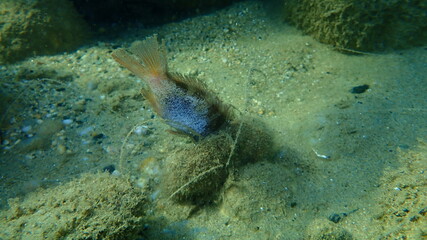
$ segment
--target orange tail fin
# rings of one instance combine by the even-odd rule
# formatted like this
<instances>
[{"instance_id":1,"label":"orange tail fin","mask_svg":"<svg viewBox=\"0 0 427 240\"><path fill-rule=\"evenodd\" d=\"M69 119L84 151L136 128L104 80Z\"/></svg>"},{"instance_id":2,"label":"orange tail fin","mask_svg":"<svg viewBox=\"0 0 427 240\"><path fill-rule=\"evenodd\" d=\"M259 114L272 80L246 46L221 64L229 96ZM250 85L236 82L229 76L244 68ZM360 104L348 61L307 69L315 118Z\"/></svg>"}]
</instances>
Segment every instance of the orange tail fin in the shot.
<instances>
[{"instance_id":1,"label":"orange tail fin","mask_svg":"<svg viewBox=\"0 0 427 240\"><path fill-rule=\"evenodd\" d=\"M164 42L160 45L157 40L157 35L148 38L143 41L139 41L132 44L129 51L135 56L132 56L126 51L122 49L115 50L112 54L113 58L119 63L128 69L132 72L139 77L144 79L149 76L162 76L166 75L167 69L167 65L166 52Z\"/></svg>"}]
</instances>

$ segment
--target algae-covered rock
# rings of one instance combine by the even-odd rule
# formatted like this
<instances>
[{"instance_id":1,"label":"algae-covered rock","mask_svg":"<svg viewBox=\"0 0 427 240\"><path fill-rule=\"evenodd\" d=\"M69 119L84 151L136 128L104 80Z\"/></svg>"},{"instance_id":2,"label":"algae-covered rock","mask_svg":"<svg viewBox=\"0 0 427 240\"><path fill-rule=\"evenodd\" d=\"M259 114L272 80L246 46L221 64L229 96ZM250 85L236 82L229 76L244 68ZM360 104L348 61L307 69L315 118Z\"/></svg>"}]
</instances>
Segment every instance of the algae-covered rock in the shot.
<instances>
[{"instance_id":1,"label":"algae-covered rock","mask_svg":"<svg viewBox=\"0 0 427 240\"><path fill-rule=\"evenodd\" d=\"M146 202L145 196L141 191L134 188L126 178L113 176L107 173L100 173L96 174L87 174L64 185L30 194L21 202L16 198L9 201L10 209L1 213L0 224L2 229L0 233L0 239L130 239L138 233L143 227L144 206Z\"/></svg>"},{"instance_id":2,"label":"algae-covered rock","mask_svg":"<svg viewBox=\"0 0 427 240\"><path fill-rule=\"evenodd\" d=\"M285 18L321 42L330 44L339 49L343 49L367 51L380 51L389 49L404 48L427 43L427 1L387 0L372 1L368 0L344 0L340 1L332 0L322 0L318 1L306 0L289 0L284 3Z\"/></svg>"},{"instance_id":3,"label":"algae-covered rock","mask_svg":"<svg viewBox=\"0 0 427 240\"><path fill-rule=\"evenodd\" d=\"M228 174L226 166L233 142L230 136L225 131L221 133L208 137L195 145L186 148L180 149L173 154L167 161L168 165L168 170L165 175L164 184L166 192L170 195L181 201L189 200L191 202L201 204L211 201L218 193L227 178Z\"/></svg>"},{"instance_id":4,"label":"algae-covered rock","mask_svg":"<svg viewBox=\"0 0 427 240\"><path fill-rule=\"evenodd\" d=\"M245 164L268 159L271 155L273 149L272 144L271 135L261 123L253 120L237 121L221 131L212 134L193 145L190 145L176 151L166 161L168 171L164 174L163 185L164 192L170 197L181 202L188 202L200 205L214 201L220 192L230 172Z\"/></svg>"},{"instance_id":5,"label":"algae-covered rock","mask_svg":"<svg viewBox=\"0 0 427 240\"><path fill-rule=\"evenodd\" d=\"M64 51L74 50L78 46L83 43L88 36L88 28L86 24L77 13L71 3L67 0L2 0L0 3L0 64L8 63L24 59L26 57L44 54L52 54Z\"/></svg>"}]
</instances>

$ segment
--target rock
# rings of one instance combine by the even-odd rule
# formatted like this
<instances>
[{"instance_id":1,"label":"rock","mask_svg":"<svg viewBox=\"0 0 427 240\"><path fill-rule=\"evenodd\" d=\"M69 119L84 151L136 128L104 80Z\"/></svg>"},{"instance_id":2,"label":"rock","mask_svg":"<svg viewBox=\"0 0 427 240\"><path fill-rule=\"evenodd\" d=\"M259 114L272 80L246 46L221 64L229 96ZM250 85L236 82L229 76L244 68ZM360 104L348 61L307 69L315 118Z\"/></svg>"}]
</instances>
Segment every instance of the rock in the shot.
<instances>
[{"instance_id":1,"label":"rock","mask_svg":"<svg viewBox=\"0 0 427 240\"><path fill-rule=\"evenodd\" d=\"M340 214L331 214L328 218L329 220L335 223L337 223L341 221L343 219Z\"/></svg>"},{"instance_id":2,"label":"rock","mask_svg":"<svg viewBox=\"0 0 427 240\"><path fill-rule=\"evenodd\" d=\"M226 165L233 142L227 133L222 132L217 135L210 136L193 146L186 147L177 151L166 160L168 163L168 169L163 182L163 187L170 196L180 201L187 201L198 204L204 204L213 200L216 196L223 185L228 175Z\"/></svg>"},{"instance_id":3,"label":"rock","mask_svg":"<svg viewBox=\"0 0 427 240\"><path fill-rule=\"evenodd\" d=\"M10 209L0 212L0 224L2 228L0 239L126 239L135 239L136 235L142 231L145 222L144 216L147 200L145 193L133 186L127 177L115 177L108 173L98 173L96 174L84 174L79 178L53 188L45 189L31 193L22 201L15 199L9 199ZM31 233L32 237L28 238L27 233Z\"/></svg>"},{"instance_id":4,"label":"rock","mask_svg":"<svg viewBox=\"0 0 427 240\"><path fill-rule=\"evenodd\" d=\"M61 144L57 146L57 152L61 155L65 154L67 150L67 148L63 145Z\"/></svg>"},{"instance_id":5,"label":"rock","mask_svg":"<svg viewBox=\"0 0 427 240\"><path fill-rule=\"evenodd\" d=\"M36 0L32 1L24 0L1 0L0 5L0 64L9 63L21 60L29 56L45 54L53 54L64 51L69 51L74 49L84 42L88 35L88 28L86 24L77 13L71 3L67 0Z\"/></svg>"},{"instance_id":6,"label":"rock","mask_svg":"<svg viewBox=\"0 0 427 240\"><path fill-rule=\"evenodd\" d=\"M390 1L386 0L372 1L342 0L344 1L326 0L315 1L309 0L289 0L284 3L285 18L307 33L320 41L334 46L339 50L343 50L348 49L351 54L351 50L368 51L380 51L390 49L406 48L411 46L422 45L426 43L427 39L427 14L427 1L412 1L400 0Z\"/></svg>"},{"instance_id":7,"label":"rock","mask_svg":"<svg viewBox=\"0 0 427 240\"><path fill-rule=\"evenodd\" d=\"M168 166L162 182L164 192L171 198L180 202L188 202L199 205L210 203L215 201L227 178L231 167L238 167L246 164L268 159L272 154L272 145L271 136L269 132L261 122L253 119L246 119L241 122L236 121L221 131L212 134L196 143L177 150L166 160ZM234 141L238 132L239 134L237 142ZM230 155L234 145L235 147L231 156Z\"/></svg>"},{"instance_id":8,"label":"rock","mask_svg":"<svg viewBox=\"0 0 427 240\"><path fill-rule=\"evenodd\" d=\"M354 94L359 94L363 93L369 89L370 88L369 85L365 84L364 85L356 86L351 89L350 92Z\"/></svg>"}]
</instances>

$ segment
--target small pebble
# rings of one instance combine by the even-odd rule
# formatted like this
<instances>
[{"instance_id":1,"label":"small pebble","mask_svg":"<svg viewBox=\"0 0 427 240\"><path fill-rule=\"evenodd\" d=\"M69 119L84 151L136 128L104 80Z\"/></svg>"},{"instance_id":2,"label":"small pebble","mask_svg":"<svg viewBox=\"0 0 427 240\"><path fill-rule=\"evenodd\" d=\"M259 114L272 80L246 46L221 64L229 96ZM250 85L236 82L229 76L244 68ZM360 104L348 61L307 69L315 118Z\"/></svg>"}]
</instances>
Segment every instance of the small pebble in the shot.
<instances>
[{"instance_id":1,"label":"small pebble","mask_svg":"<svg viewBox=\"0 0 427 240\"><path fill-rule=\"evenodd\" d=\"M419 211L419 214L423 215L421 216L426 216L427 214L427 207L422 209Z\"/></svg>"},{"instance_id":2,"label":"small pebble","mask_svg":"<svg viewBox=\"0 0 427 240\"><path fill-rule=\"evenodd\" d=\"M74 104L73 109L75 111L80 112L84 112L86 109L86 101L83 99L78 101Z\"/></svg>"},{"instance_id":3,"label":"small pebble","mask_svg":"<svg viewBox=\"0 0 427 240\"><path fill-rule=\"evenodd\" d=\"M65 119L61 122L65 125L68 125L72 123L74 121L71 119Z\"/></svg>"},{"instance_id":4,"label":"small pebble","mask_svg":"<svg viewBox=\"0 0 427 240\"><path fill-rule=\"evenodd\" d=\"M103 168L104 173L105 172L109 172L111 174L116 170L114 165L109 165Z\"/></svg>"},{"instance_id":5,"label":"small pebble","mask_svg":"<svg viewBox=\"0 0 427 240\"><path fill-rule=\"evenodd\" d=\"M118 170L114 170L111 174L114 176L120 176L121 174Z\"/></svg>"},{"instance_id":6,"label":"small pebble","mask_svg":"<svg viewBox=\"0 0 427 240\"><path fill-rule=\"evenodd\" d=\"M22 128L22 132L27 133L28 132L33 128L30 126L25 126Z\"/></svg>"},{"instance_id":7,"label":"small pebble","mask_svg":"<svg viewBox=\"0 0 427 240\"><path fill-rule=\"evenodd\" d=\"M359 94L363 93L367 90L369 89L369 85L365 84L363 85L357 86L352 88L350 91L351 93L355 94Z\"/></svg>"},{"instance_id":8,"label":"small pebble","mask_svg":"<svg viewBox=\"0 0 427 240\"><path fill-rule=\"evenodd\" d=\"M331 214L328 218L329 220L335 223L337 223L342 220L342 217L338 214Z\"/></svg>"},{"instance_id":9,"label":"small pebble","mask_svg":"<svg viewBox=\"0 0 427 240\"><path fill-rule=\"evenodd\" d=\"M62 155L63 154L65 154L67 149L66 148L64 145L60 144L57 146L57 149L58 153Z\"/></svg>"},{"instance_id":10,"label":"small pebble","mask_svg":"<svg viewBox=\"0 0 427 240\"><path fill-rule=\"evenodd\" d=\"M102 133L95 133L95 132L91 134L92 138L95 140L104 138L106 136Z\"/></svg>"},{"instance_id":11,"label":"small pebble","mask_svg":"<svg viewBox=\"0 0 427 240\"><path fill-rule=\"evenodd\" d=\"M89 132L93 131L94 128L91 126L89 127L88 127L80 131L79 134L81 136L89 134Z\"/></svg>"},{"instance_id":12,"label":"small pebble","mask_svg":"<svg viewBox=\"0 0 427 240\"><path fill-rule=\"evenodd\" d=\"M138 135L147 135L149 134L149 130L147 126L139 126L135 128L134 133Z\"/></svg>"}]
</instances>

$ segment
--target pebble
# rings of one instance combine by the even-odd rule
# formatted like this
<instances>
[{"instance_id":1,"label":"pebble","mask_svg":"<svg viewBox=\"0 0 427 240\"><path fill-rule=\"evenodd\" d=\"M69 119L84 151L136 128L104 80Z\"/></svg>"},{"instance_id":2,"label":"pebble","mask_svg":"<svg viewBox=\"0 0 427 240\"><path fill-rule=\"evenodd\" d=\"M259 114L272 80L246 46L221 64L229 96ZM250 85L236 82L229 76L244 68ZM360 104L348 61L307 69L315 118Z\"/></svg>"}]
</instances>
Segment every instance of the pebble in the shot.
<instances>
[{"instance_id":1,"label":"pebble","mask_svg":"<svg viewBox=\"0 0 427 240\"><path fill-rule=\"evenodd\" d=\"M336 213L332 214L328 217L329 220L335 223L337 223L341 221L343 219L340 214L334 214Z\"/></svg>"},{"instance_id":2,"label":"pebble","mask_svg":"<svg viewBox=\"0 0 427 240\"><path fill-rule=\"evenodd\" d=\"M63 154L65 154L67 149L64 145L60 144L57 146L57 149L58 153L62 155Z\"/></svg>"},{"instance_id":3,"label":"pebble","mask_svg":"<svg viewBox=\"0 0 427 240\"><path fill-rule=\"evenodd\" d=\"M147 135L149 134L149 130L147 126L139 126L135 128L134 133L138 135Z\"/></svg>"},{"instance_id":4,"label":"pebble","mask_svg":"<svg viewBox=\"0 0 427 240\"><path fill-rule=\"evenodd\" d=\"M69 125L74 122L73 121L72 119L65 119L61 122L65 125Z\"/></svg>"},{"instance_id":5,"label":"pebble","mask_svg":"<svg viewBox=\"0 0 427 240\"><path fill-rule=\"evenodd\" d=\"M418 213L423 216L426 216L427 214L427 207L424 207L426 208L421 209Z\"/></svg>"},{"instance_id":6,"label":"pebble","mask_svg":"<svg viewBox=\"0 0 427 240\"><path fill-rule=\"evenodd\" d=\"M82 100L77 101L73 107L73 110L77 112L84 112L86 109L86 102L83 98Z\"/></svg>"},{"instance_id":7,"label":"pebble","mask_svg":"<svg viewBox=\"0 0 427 240\"><path fill-rule=\"evenodd\" d=\"M103 172L109 172L111 174L116 170L114 165L109 165L103 168Z\"/></svg>"},{"instance_id":8,"label":"pebble","mask_svg":"<svg viewBox=\"0 0 427 240\"><path fill-rule=\"evenodd\" d=\"M22 132L27 133L28 132L33 128L30 126L25 126L22 128Z\"/></svg>"},{"instance_id":9,"label":"pebble","mask_svg":"<svg viewBox=\"0 0 427 240\"><path fill-rule=\"evenodd\" d=\"M94 132L90 135L92 136L93 140L99 140L106 137L103 133L98 133Z\"/></svg>"},{"instance_id":10,"label":"pebble","mask_svg":"<svg viewBox=\"0 0 427 240\"><path fill-rule=\"evenodd\" d=\"M366 84L358 86L352 88L350 91L351 93L355 94L359 94L363 93L367 90L368 90L370 86Z\"/></svg>"},{"instance_id":11,"label":"pebble","mask_svg":"<svg viewBox=\"0 0 427 240\"><path fill-rule=\"evenodd\" d=\"M87 127L80 131L79 134L81 136L89 134L92 130L93 132L94 127L92 126L88 126L90 127Z\"/></svg>"}]
</instances>

